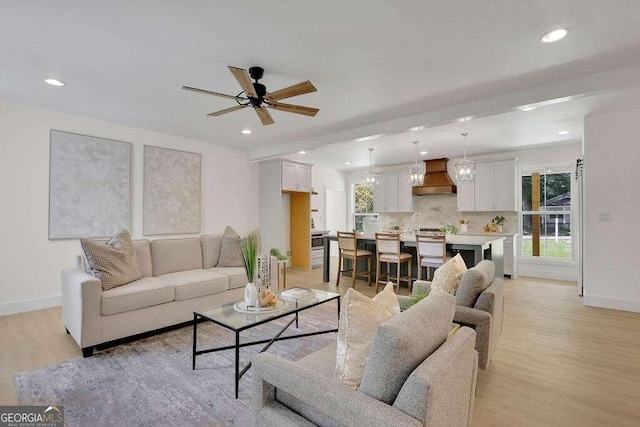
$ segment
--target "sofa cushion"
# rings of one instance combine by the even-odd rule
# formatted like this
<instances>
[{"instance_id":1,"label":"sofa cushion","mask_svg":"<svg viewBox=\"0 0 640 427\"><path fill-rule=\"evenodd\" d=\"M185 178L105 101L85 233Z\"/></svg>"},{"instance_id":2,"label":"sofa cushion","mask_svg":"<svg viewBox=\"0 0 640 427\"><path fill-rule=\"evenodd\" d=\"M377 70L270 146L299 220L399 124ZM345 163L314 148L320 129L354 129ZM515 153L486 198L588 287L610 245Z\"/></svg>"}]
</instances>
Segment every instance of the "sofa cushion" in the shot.
<instances>
[{"instance_id":1,"label":"sofa cushion","mask_svg":"<svg viewBox=\"0 0 640 427\"><path fill-rule=\"evenodd\" d=\"M353 389L358 389L366 365L373 338L379 325L400 313L398 300L393 290L393 283L389 282L381 293L377 294L371 299L349 287L343 299L342 308L340 312L335 369L335 376L345 385Z\"/></svg>"},{"instance_id":2,"label":"sofa cushion","mask_svg":"<svg viewBox=\"0 0 640 427\"><path fill-rule=\"evenodd\" d=\"M140 279L142 276L138 263L135 250L129 232L123 229L112 238L105 243L96 240L84 238L80 238L80 243L91 274L102 282L102 290L105 291Z\"/></svg>"},{"instance_id":3,"label":"sofa cushion","mask_svg":"<svg viewBox=\"0 0 640 427\"><path fill-rule=\"evenodd\" d=\"M453 295L455 295L463 276L467 272L467 268L463 259L459 253L457 255L438 268L434 273L431 288L439 288Z\"/></svg>"},{"instance_id":4,"label":"sofa cushion","mask_svg":"<svg viewBox=\"0 0 640 427\"><path fill-rule=\"evenodd\" d=\"M139 267L143 277L152 277L152 266L150 244L149 240L145 239L140 240L133 240L133 244L135 251Z\"/></svg>"},{"instance_id":5,"label":"sofa cushion","mask_svg":"<svg viewBox=\"0 0 640 427\"><path fill-rule=\"evenodd\" d=\"M219 267L243 267L243 262L239 246L240 237L236 231L230 226L226 226L224 231L222 244L220 254L217 265Z\"/></svg>"},{"instance_id":6,"label":"sofa cushion","mask_svg":"<svg viewBox=\"0 0 640 427\"><path fill-rule=\"evenodd\" d=\"M492 282L495 272L495 264L489 260L483 260L474 267L468 270L463 276L460 284L455 295L457 305L460 305L473 308L479 296Z\"/></svg>"},{"instance_id":7,"label":"sofa cushion","mask_svg":"<svg viewBox=\"0 0 640 427\"><path fill-rule=\"evenodd\" d=\"M224 275L228 277L229 281L228 285L230 289L234 289L238 288L245 287L248 282L247 276L244 267L215 267L206 269L215 273Z\"/></svg>"},{"instance_id":8,"label":"sofa cushion","mask_svg":"<svg viewBox=\"0 0 640 427\"><path fill-rule=\"evenodd\" d=\"M151 249L153 276L158 276L171 273L189 270L199 269L203 269L201 244L199 238L186 238L182 239L160 239L151 241Z\"/></svg>"},{"instance_id":9,"label":"sofa cushion","mask_svg":"<svg viewBox=\"0 0 640 427\"><path fill-rule=\"evenodd\" d=\"M169 283L161 279L152 277L143 277L137 281L102 292L101 307L101 311L102 315L110 315L174 301L174 287Z\"/></svg>"},{"instance_id":10,"label":"sofa cushion","mask_svg":"<svg viewBox=\"0 0 640 427\"><path fill-rule=\"evenodd\" d=\"M193 270L183 271L157 276L161 279L174 285L175 293L175 301L184 300L212 294L228 290L228 278L223 275L202 269L195 269Z\"/></svg>"},{"instance_id":11,"label":"sofa cushion","mask_svg":"<svg viewBox=\"0 0 640 427\"><path fill-rule=\"evenodd\" d=\"M201 242L203 263L203 268L207 269L217 266L221 250L223 238L223 235L217 234L219 235L204 235L200 237Z\"/></svg>"},{"instance_id":12,"label":"sofa cushion","mask_svg":"<svg viewBox=\"0 0 640 427\"><path fill-rule=\"evenodd\" d=\"M455 311L456 301L454 296L437 288L433 288L427 297L407 310L381 324L378 328L372 344L369 356L361 382L360 391L376 399L389 404L393 403L403 384L414 369L418 366L432 353L444 343L451 328Z\"/></svg>"}]
</instances>

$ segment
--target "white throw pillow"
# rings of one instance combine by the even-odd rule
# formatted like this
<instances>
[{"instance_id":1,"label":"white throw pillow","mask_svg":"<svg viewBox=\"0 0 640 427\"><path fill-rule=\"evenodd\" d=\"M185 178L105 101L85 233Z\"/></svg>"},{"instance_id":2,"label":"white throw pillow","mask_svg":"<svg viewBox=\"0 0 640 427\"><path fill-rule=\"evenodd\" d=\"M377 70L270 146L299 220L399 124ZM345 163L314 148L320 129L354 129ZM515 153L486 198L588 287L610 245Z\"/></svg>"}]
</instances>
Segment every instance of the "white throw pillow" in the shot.
<instances>
[{"instance_id":1,"label":"white throw pillow","mask_svg":"<svg viewBox=\"0 0 640 427\"><path fill-rule=\"evenodd\" d=\"M433 280L430 288L439 288L455 296L458 287L462 280L463 275L467 272L467 268L463 259L459 253L457 255L438 268L434 273Z\"/></svg>"},{"instance_id":2,"label":"white throw pillow","mask_svg":"<svg viewBox=\"0 0 640 427\"><path fill-rule=\"evenodd\" d=\"M390 281L382 291L371 299L350 288L343 298L340 316L337 344L337 352L335 374L339 381L347 386L355 389L359 387L370 351L372 341L379 325L385 321L400 313L400 309L397 297L393 290L393 285Z\"/></svg>"}]
</instances>

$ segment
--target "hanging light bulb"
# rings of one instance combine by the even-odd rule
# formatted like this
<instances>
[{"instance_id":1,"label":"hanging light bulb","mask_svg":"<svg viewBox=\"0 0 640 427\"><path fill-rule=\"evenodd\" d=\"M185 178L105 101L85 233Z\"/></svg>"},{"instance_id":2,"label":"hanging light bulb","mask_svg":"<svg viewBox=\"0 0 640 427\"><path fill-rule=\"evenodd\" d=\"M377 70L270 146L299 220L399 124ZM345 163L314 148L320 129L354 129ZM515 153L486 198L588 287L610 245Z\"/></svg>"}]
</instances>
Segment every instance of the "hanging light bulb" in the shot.
<instances>
[{"instance_id":1,"label":"hanging light bulb","mask_svg":"<svg viewBox=\"0 0 640 427\"><path fill-rule=\"evenodd\" d=\"M420 186L423 184L425 172L424 168L418 162L418 147L419 141L413 141L413 144L415 144L415 163L409 169L409 176L408 180L412 187L415 186Z\"/></svg>"},{"instance_id":2,"label":"hanging light bulb","mask_svg":"<svg viewBox=\"0 0 640 427\"><path fill-rule=\"evenodd\" d=\"M475 163L466 159L466 138L469 133L465 132L460 134L464 137L464 160L463 160L455 165L455 175L457 183L466 182L473 182L475 179Z\"/></svg>"},{"instance_id":3,"label":"hanging light bulb","mask_svg":"<svg viewBox=\"0 0 640 427\"><path fill-rule=\"evenodd\" d=\"M369 148L369 169L363 176L363 183L367 188L372 189L378 187L379 181L379 174L372 170L372 153L374 150L373 148Z\"/></svg>"}]
</instances>

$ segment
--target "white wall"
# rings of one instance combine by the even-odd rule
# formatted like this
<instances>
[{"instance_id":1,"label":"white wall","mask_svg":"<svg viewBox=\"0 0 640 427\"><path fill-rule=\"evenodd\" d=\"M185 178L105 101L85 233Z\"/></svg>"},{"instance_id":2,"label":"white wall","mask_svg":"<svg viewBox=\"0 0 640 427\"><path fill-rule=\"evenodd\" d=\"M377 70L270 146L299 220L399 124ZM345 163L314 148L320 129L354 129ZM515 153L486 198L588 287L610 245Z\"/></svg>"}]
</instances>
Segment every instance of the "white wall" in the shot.
<instances>
[{"instance_id":1,"label":"white wall","mask_svg":"<svg viewBox=\"0 0 640 427\"><path fill-rule=\"evenodd\" d=\"M584 246L584 302L588 305L640 312L640 265L638 261L640 234L637 215L640 210L639 186L640 180L640 170L638 163L640 156L640 110L629 110L620 112L590 115L585 118L585 161ZM602 214L610 216L610 222L603 222L598 219Z\"/></svg>"},{"instance_id":2,"label":"white wall","mask_svg":"<svg viewBox=\"0 0 640 427\"><path fill-rule=\"evenodd\" d=\"M52 111L0 102L0 194L2 202L0 213L0 315L40 308L60 304L61 285L60 280L60 269L76 266L76 257L80 251L78 239L48 241L49 139L49 131L54 129L124 141L133 143L132 183L133 187L131 232L134 238L142 238L143 144L202 153L202 234L221 233L227 223L241 232L258 226L258 166L249 161L246 152L197 141Z\"/></svg>"},{"instance_id":3,"label":"white wall","mask_svg":"<svg viewBox=\"0 0 640 427\"><path fill-rule=\"evenodd\" d=\"M346 177L346 173L337 169L320 166L313 166L312 171L312 189L319 194L312 196L312 207L317 207L319 212L311 214L314 220L315 228L319 230L323 230L327 229L326 218L326 209L331 209L332 207L326 205L326 189L338 190L342 189L346 199L350 193L347 190ZM333 241L330 248L330 256L338 256L337 244ZM346 226L347 222L348 211L343 212L345 226L342 230L347 230ZM346 202L343 206L342 207L346 206Z\"/></svg>"}]
</instances>

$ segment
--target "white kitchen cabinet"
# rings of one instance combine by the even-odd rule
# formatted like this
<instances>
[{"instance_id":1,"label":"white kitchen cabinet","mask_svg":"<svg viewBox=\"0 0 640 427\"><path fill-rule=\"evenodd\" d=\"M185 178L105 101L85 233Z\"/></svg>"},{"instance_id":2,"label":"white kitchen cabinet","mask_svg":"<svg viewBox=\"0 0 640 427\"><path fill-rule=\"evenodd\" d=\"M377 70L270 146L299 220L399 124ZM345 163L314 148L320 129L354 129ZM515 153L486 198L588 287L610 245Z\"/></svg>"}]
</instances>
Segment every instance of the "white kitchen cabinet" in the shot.
<instances>
[{"instance_id":1,"label":"white kitchen cabinet","mask_svg":"<svg viewBox=\"0 0 640 427\"><path fill-rule=\"evenodd\" d=\"M412 192L413 187L409 181L410 174L409 170L398 172L398 212L413 212L416 210L415 205L415 198Z\"/></svg>"},{"instance_id":2,"label":"white kitchen cabinet","mask_svg":"<svg viewBox=\"0 0 640 427\"><path fill-rule=\"evenodd\" d=\"M474 186L474 211L517 211L516 198L516 160L508 160L499 162L487 163L480 163L476 165L476 172Z\"/></svg>"},{"instance_id":3,"label":"white kitchen cabinet","mask_svg":"<svg viewBox=\"0 0 640 427\"><path fill-rule=\"evenodd\" d=\"M504 241L504 275L508 276L512 279L517 278L518 274L517 261L517 257L516 253L517 247L518 236L517 234L513 236L507 236Z\"/></svg>"},{"instance_id":4,"label":"white kitchen cabinet","mask_svg":"<svg viewBox=\"0 0 640 427\"><path fill-rule=\"evenodd\" d=\"M475 211L475 182L462 182L457 185L457 211L464 212L470 212Z\"/></svg>"},{"instance_id":5,"label":"white kitchen cabinet","mask_svg":"<svg viewBox=\"0 0 640 427\"><path fill-rule=\"evenodd\" d=\"M282 172L281 174L282 178L281 187L283 191L307 192L311 192L311 167L310 165L294 163L292 162L282 161Z\"/></svg>"},{"instance_id":6,"label":"white kitchen cabinet","mask_svg":"<svg viewBox=\"0 0 640 427\"><path fill-rule=\"evenodd\" d=\"M398 212L399 206L399 198L398 194L399 186L399 172L391 172L389 173L384 173L379 175L379 185L374 191L374 212Z\"/></svg>"}]
</instances>

